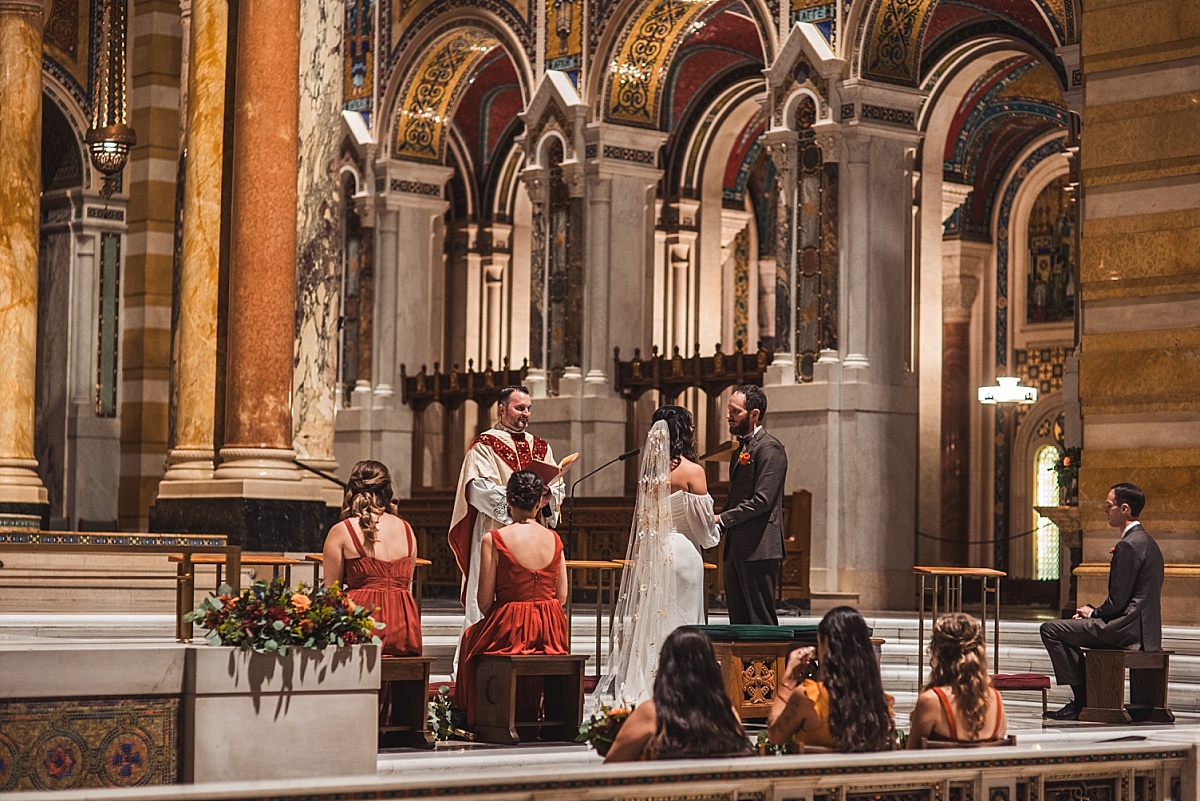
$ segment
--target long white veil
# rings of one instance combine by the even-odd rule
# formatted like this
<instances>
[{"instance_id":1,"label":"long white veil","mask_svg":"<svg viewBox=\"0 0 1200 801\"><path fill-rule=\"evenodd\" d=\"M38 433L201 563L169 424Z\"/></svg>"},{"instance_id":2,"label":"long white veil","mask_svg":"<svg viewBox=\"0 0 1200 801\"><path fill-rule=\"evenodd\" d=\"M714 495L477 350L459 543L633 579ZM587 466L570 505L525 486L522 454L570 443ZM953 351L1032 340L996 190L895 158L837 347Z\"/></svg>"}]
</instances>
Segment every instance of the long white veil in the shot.
<instances>
[{"instance_id":1,"label":"long white veil","mask_svg":"<svg viewBox=\"0 0 1200 801\"><path fill-rule=\"evenodd\" d=\"M643 449L635 512L618 596L614 612L611 642L604 670L596 690L596 697L622 703L637 703L651 697L660 647L670 631L668 609L673 589L673 564L669 539L672 529L670 501L670 437L665 420L652 425Z\"/></svg>"}]
</instances>

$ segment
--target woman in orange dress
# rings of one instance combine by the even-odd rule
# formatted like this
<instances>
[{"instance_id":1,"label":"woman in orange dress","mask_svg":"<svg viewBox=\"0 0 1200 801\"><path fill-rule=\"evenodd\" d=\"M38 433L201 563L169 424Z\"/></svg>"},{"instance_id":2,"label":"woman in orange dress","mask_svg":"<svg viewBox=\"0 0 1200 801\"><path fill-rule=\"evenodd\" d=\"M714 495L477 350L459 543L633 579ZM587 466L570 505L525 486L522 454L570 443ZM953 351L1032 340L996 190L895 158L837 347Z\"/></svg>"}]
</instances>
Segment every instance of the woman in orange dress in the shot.
<instances>
[{"instance_id":1,"label":"woman in orange dress","mask_svg":"<svg viewBox=\"0 0 1200 801\"><path fill-rule=\"evenodd\" d=\"M922 748L927 740L970 743L987 740L998 740L1006 735L1006 717L1001 694L991 685L982 628L974 618L964 612L941 615L934 623L929 651L931 656L931 673L929 681L919 695L912 713L907 747L913 749Z\"/></svg>"},{"instance_id":2,"label":"woman in orange dress","mask_svg":"<svg viewBox=\"0 0 1200 801\"><path fill-rule=\"evenodd\" d=\"M342 510L343 521L328 531L323 550L324 585L328 587L339 581L347 589L346 595L357 605L373 608L372 616L384 627L376 631L383 641L382 654L390 656L420 655L422 650L420 617L410 590L417 551L412 530L408 523L394 514L391 479L387 467L379 462L367 460L355 464L346 488Z\"/></svg>"},{"instance_id":3,"label":"woman in orange dress","mask_svg":"<svg viewBox=\"0 0 1200 801\"><path fill-rule=\"evenodd\" d=\"M475 657L482 654L568 654L568 634L564 610L568 589L566 565L561 541L556 533L537 522L537 513L545 502L543 481L532 471L518 471L511 476L507 485L507 502L513 523L484 535L481 546L478 603L485 617L464 631L456 690L456 704L466 710L468 729L475 725ZM522 721L537 718L541 695L541 677L521 677L518 695L518 716Z\"/></svg>"}]
</instances>

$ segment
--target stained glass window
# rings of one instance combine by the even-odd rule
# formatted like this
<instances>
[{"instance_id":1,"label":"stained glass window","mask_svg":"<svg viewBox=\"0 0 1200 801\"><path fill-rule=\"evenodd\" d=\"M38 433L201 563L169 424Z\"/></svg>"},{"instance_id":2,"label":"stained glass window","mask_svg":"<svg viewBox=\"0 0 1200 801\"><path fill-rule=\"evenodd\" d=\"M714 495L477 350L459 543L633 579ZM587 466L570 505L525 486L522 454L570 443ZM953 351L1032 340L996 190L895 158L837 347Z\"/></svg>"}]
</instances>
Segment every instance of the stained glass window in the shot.
<instances>
[{"instance_id":1,"label":"stained glass window","mask_svg":"<svg viewBox=\"0 0 1200 801\"><path fill-rule=\"evenodd\" d=\"M1058 527L1048 519L1038 514L1035 509L1034 514L1034 553L1035 559L1034 578L1040 580L1057 580L1060 576L1060 545ZM1054 445L1044 445L1037 450L1034 461L1034 506L1057 506L1059 502L1059 490L1057 474L1052 468L1058 459L1059 453Z\"/></svg>"}]
</instances>

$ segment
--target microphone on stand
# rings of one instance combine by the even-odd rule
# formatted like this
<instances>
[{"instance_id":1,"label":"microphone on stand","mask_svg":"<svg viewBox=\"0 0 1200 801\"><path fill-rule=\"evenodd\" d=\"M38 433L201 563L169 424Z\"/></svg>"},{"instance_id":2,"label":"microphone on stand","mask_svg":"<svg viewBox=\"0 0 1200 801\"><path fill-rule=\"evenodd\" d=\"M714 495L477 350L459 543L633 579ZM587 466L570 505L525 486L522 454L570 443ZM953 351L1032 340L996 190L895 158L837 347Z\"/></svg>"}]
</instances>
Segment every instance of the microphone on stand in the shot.
<instances>
[{"instance_id":1,"label":"microphone on stand","mask_svg":"<svg viewBox=\"0 0 1200 801\"><path fill-rule=\"evenodd\" d=\"M611 465L618 462L622 462L630 458L637 456L640 452L640 448L635 448L618 456L586 474L572 483L568 501L568 516L567 543L573 542L572 536L573 532L573 517L575 492L578 485L583 481Z\"/></svg>"}]
</instances>

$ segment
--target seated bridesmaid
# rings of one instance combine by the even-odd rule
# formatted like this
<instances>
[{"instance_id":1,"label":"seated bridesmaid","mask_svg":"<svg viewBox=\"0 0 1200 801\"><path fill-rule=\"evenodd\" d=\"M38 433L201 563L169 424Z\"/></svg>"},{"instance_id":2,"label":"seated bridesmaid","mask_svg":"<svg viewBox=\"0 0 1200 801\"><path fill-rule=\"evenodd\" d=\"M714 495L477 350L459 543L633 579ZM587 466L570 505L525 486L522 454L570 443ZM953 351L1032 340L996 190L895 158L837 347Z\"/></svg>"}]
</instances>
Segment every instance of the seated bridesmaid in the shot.
<instances>
[{"instance_id":1,"label":"seated bridesmaid","mask_svg":"<svg viewBox=\"0 0 1200 801\"><path fill-rule=\"evenodd\" d=\"M622 726L605 758L605 762L616 762L657 759L745 756L751 752L750 743L725 689L723 678L710 641L706 635L693 627L682 627L673 631L662 644L651 699L638 704Z\"/></svg>"},{"instance_id":2,"label":"seated bridesmaid","mask_svg":"<svg viewBox=\"0 0 1200 801\"><path fill-rule=\"evenodd\" d=\"M1006 734L1006 717L1000 693L991 685L982 630L978 622L969 615L961 613L942 614L934 624L930 646L931 672L929 682L919 696L910 718L911 724L907 746L911 749L921 748L927 739L966 743L1004 738Z\"/></svg>"},{"instance_id":3,"label":"seated bridesmaid","mask_svg":"<svg viewBox=\"0 0 1200 801\"><path fill-rule=\"evenodd\" d=\"M410 590L416 556L416 544L410 525L394 514L391 479L387 467L380 462L359 461L353 469L345 491L342 513L343 521L328 531L323 550L323 582L327 587L338 581L346 588L346 595L358 605L375 608L371 615L385 627L377 631L383 641L382 653L389 656L420 655L422 650L420 617Z\"/></svg>"},{"instance_id":4,"label":"seated bridesmaid","mask_svg":"<svg viewBox=\"0 0 1200 801\"><path fill-rule=\"evenodd\" d=\"M456 687L456 704L466 710L468 728L475 726L475 657L482 654L568 654L568 635L564 606L568 594L567 568L559 535L537 522L537 514L545 502L543 481L532 471L517 471L507 483L507 502L513 524L484 534L481 545L478 602L484 617L463 633ZM529 721L540 717L541 677L520 677L517 719Z\"/></svg>"},{"instance_id":5,"label":"seated bridesmaid","mask_svg":"<svg viewBox=\"0 0 1200 801\"><path fill-rule=\"evenodd\" d=\"M851 752L890 750L893 725L889 698L883 691L880 671L866 623L857 611L849 607L837 607L826 614L818 626L818 648L801 648L791 653L774 697L768 719L768 738L774 745L783 745L794 735L797 741L806 745Z\"/></svg>"}]
</instances>

